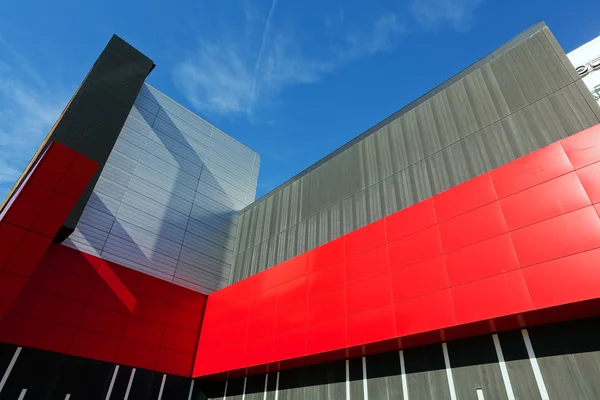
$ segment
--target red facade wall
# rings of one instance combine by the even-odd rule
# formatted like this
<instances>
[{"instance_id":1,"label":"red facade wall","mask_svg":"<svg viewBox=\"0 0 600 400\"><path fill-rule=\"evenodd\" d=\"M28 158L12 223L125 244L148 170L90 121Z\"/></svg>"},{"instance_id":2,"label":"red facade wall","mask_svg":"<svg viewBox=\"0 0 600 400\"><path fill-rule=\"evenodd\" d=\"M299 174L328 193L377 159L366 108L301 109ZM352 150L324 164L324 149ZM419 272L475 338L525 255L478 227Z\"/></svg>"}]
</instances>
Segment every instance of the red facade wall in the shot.
<instances>
[{"instance_id":1,"label":"red facade wall","mask_svg":"<svg viewBox=\"0 0 600 400\"><path fill-rule=\"evenodd\" d=\"M4 319L0 320L0 341L41 349L190 377L206 296L198 293L61 245L52 244L8 311Z\"/></svg>"},{"instance_id":2,"label":"red facade wall","mask_svg":"<svg viewBox=\"0 0 600 400\"><path fill-rule=\"evenodd\" d=\"M7 312L25 284L68 215L96 171L99 164L58 143L53 142L49 145L0 214L0 318Z\"/></svg>"},{"instance_id":3,"label":"red facade wall","mask_svg":"<svg viewBox=\"0 0 600 400\"><path fill-rule=\"evenodd\" d=\"M317 354L336 354L333 358L345 357L354 350L386 343L401 347L427 339L440 341L463 335L482 333L481 327L488 331L526 326L561 314L547 309L600 298L600 142L600 124L533 153L315 249L214 293L209 297L193 375L202 376L273 364L295 359L300 363Z\"/></svg>"}]
</instances>

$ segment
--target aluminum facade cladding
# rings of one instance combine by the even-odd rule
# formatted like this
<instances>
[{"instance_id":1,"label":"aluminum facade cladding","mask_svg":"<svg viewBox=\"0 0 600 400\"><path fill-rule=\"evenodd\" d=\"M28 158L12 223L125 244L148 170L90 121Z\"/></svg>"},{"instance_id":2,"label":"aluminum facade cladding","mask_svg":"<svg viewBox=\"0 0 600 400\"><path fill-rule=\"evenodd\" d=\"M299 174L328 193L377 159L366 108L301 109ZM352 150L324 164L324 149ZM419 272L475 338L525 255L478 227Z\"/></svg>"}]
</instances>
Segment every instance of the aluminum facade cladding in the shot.
<instances>
[{"instance_id":1,"label":"aluminum facade cladding","mask_svg":"<svg viewBox=\"0 0 600 400\"><path fill-rule=\"evenodd\" d=\"M520 35L444 84L425 95L332 154L249 206L241 213L231 282L236 282L459 184L599 122L600 110L549 29L542 22Z\"/></svg>"},{"instance_id":2,"label":"aluminum facade cladding","mask_svg":"<svg viewBox=\"0 0 600 400\"><path fill-rule=\"evenodd\" d=\"M224 287L229 280L238 221L238 212L254 200L260 159L258 155L148 84L144 84L127 119L111 154L74 232L63 244L159 278L205 293Z\"/></svg>"}]
</instances>

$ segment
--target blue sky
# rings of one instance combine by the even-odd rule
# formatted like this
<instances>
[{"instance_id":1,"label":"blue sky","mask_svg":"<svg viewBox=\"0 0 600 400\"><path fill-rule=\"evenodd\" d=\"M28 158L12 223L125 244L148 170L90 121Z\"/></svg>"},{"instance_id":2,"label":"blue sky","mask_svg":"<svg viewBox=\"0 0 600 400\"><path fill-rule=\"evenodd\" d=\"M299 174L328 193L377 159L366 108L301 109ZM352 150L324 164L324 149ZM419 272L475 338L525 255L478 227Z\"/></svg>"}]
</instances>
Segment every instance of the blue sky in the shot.
<instances>
[{"instance_id":1,"label":"blue sky","mask_svg":"<svg viewBox=\"0 0 600 400\"><path fill-rule=\"evenodd\" d=\"M259 197L538 21L544 19L567 52L600 34L600 2L583 2L578 9L570 1L526 0L374 0L370 1L204 0L156 1L152 0L50 1L35 0L6 2L0 6L0 199L8 191L112 34L116 33L154 60L157 66L147 81L262 155L258 193Z\"/></svg>"}]
</instances>

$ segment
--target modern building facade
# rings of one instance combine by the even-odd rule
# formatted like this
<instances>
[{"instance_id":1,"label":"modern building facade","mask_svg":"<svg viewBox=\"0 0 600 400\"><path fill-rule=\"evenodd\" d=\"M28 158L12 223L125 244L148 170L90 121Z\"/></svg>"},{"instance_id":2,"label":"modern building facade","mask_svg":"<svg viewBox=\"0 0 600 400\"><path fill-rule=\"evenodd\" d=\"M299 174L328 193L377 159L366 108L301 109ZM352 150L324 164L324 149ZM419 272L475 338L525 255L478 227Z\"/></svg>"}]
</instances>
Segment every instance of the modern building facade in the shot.
<instances>
[{"instance_id":1,"label":"modern building facade","mask_svg":"<svg viewBox=\"0 0 600 400\"><path fill-rule=\"evenodd\" d=\"M588 88L595 99L600 105L600 36L586 43L568 54L567 55L578 73L581 76L584 83Z\"/></svg>"},{"instance_id":2,"label":"modern building facade","mask_svg":"<svg viewBox=\"0 0 600 400\"><path fill-rule=\"evenodd\" d=\"M597 338L600 317L600 107L548 28L541 22L254 202L260 157L143 81L155 65L116 36L111 40L3 206L0 223L0 399L404 399L599 399L600 342Z\"/></svg>"}]
</instances>

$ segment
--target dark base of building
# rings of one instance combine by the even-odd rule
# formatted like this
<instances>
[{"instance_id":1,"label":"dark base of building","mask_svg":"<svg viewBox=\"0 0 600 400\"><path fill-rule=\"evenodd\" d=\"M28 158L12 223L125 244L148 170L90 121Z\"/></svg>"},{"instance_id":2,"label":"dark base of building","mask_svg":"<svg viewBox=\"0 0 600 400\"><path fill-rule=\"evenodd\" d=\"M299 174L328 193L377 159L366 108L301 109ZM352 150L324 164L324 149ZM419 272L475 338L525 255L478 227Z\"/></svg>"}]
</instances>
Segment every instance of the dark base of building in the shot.
<instances>
[{"instance_id":1,"label":"dark base of building","mask_svg":"<svg viewBox=\"0 0 600 400\"><path fill-rule=\"evenodd\" d=\"M381 399L451 399L451 384L457 399L478 399L478 390L488 399L509 399L508 390L518 399L543 399L541 392L545 389L550 399L600 399L600 316L529 328L527 332L536 358L531 358L522 331L516 330L499 333L496 340L491 334L448 342L446 346L451 372L450 382L442 343L402 350L403 366L397 351L315 365L265 374L219 381L192 380L188 378L100 361L0 343L0 400L35 399L51 400L78 399L178 400L229 399L260 400L315 399L347 399L348 389L352 400ZM499 362L497 345L499 345L504 362Z\"/></svg>"}]
</instances>

